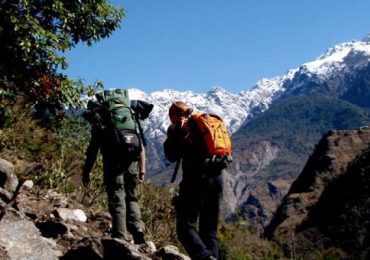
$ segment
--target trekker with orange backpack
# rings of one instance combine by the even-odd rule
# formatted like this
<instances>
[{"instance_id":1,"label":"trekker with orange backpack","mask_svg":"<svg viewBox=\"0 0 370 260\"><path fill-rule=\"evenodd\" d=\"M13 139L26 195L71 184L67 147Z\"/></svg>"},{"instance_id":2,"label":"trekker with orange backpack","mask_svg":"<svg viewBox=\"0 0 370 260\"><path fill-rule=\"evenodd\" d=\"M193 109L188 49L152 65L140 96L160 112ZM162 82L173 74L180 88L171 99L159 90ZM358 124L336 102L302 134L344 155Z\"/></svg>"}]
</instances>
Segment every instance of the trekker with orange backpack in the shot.
<instances>
[{"instance_id":1,"label":"trekker with orange backpack","mask_svg":"<svg viewBox=\"0 0 370 260\"><path fill-rule=\"evenodd\" d=\"M167 159L173 162L182 160L182 166L183 174L181 182L179 186L179 195L174 200L176 212L177 224L177 235L179 240L192 259L219 259L219 250L217 237L217 233L220 199L222 195L223 187L222 171L231 161L231 142L225 126L221 119L215 115L203 113L194 113L192 108L183 102L177 101L170 106L169 115L171 123L167 132L167 138L164 144L164 151ZM199 231L196 227L199 220Z\"/></svg>"}]
</instances>

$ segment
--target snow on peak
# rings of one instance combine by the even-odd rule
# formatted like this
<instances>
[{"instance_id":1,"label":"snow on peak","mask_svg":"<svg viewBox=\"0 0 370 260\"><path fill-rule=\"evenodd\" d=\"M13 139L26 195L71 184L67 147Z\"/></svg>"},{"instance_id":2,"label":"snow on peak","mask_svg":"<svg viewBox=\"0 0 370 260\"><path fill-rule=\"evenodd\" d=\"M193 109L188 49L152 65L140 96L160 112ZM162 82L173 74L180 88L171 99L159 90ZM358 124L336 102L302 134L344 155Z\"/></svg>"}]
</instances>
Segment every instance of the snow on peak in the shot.
<instances>
[{"instance_id":1,"label":"snow on peak","mask_svg":"<svg viewBox=\"0 0 370 260\"><path fill-rule=\"evenodd\" d=\"M355 56L366 56L370 57L370 43L365 42L361 41L351 41L353 42L348 42L337 45L330 49L324 54L320 56L314 61L303 64L299 69L301 72L309 74L315 74L318 76L322 76L326 77L331 74L342 70L348 67Z\"/></svg>"},{"instance_id":2,"label":"snow on peak","mask_svg":"<svg viewBox=\"0 0 370 260\"><path fill-rule=\"evenodd\" d=\"M217 93L219 92L224 93L227 91L220 86L213 86L209 92L207 93Z\"/></svg>"},{"instance_id":3,"label":"snow on peak","mask_svg":"<svg viewBox=\"0 0 370 260\"><path fill-rule=\"evenodd\" d=\"M219 86L216 86L206 93L195 93L191 91L179 91L167 89L149 94L134 88L129 89L130 98L144 100L155 105L146 125L145 132L149 139L156 143L164 140L167 128L170 124L168 116L168 110L172 102L177 100L182 101L193 107L195 111L200 111L217 114L223 119L228 126L231 133L234 133L245 121L249 116L252 110L256 107L267 108L272 99L272 95L279 89L279 83L269 85L261 82L260 86L251 92L247 91L236 94L231 93Z\"/></svg>"},{"instance_id":4,"label":"snow on peak","mask_svg":"<svg viewBox=\"0 0 370 260\"><path fill-rule=\"evenodd\" d=\"M129 95L131 100L145 100L147 96L147 95L144 91L134 88L129 88L128 91L129 91Z\"/></svg>"}]
</instances>

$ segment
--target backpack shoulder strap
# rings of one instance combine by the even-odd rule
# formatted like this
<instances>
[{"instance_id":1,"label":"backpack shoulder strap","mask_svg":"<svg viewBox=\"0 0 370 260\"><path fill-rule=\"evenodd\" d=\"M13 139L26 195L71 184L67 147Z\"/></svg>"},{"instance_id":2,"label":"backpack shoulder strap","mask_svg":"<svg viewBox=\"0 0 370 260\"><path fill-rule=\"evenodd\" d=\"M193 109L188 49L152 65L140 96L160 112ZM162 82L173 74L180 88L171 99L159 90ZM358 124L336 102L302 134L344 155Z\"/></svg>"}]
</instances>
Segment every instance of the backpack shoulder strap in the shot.
<instances>
[{"instance_id":1,"label":"backpack shoulder strap","mask_svg":"<svg viewBox=\"0 0 370 260\"><path fill-rule=\"evenodd\" d=\"M181 165L182 158L179 158L176 162L175 168L171 179L171 183L174 183L176 179L180 165Z\"/></svg>"}]
</instances>

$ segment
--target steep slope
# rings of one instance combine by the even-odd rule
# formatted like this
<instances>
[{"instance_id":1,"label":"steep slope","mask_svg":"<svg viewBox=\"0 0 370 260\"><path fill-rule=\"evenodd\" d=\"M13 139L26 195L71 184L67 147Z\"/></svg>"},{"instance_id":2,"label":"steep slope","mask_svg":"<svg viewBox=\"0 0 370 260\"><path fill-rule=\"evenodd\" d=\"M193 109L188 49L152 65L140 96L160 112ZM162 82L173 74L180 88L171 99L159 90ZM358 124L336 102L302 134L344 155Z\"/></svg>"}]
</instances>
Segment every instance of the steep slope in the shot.
<instances>
[{"instance_id":1,"label":"steep slope","mask_svg":"<svg viewBox=\"0 0 370 260\"><path fill-rule=\"evenodd\" d=\"M293 184L266 230L266 235L277 240L282 244L292 243L292 237L296 237L296 253L306 257L315 250L323 250L331 247L336 248L355 258L369 250L370 228L370 214L369 210L370 202L370 130L338 131L331 131L321 139L297 180Z\"/></svg>"}]
</instances>

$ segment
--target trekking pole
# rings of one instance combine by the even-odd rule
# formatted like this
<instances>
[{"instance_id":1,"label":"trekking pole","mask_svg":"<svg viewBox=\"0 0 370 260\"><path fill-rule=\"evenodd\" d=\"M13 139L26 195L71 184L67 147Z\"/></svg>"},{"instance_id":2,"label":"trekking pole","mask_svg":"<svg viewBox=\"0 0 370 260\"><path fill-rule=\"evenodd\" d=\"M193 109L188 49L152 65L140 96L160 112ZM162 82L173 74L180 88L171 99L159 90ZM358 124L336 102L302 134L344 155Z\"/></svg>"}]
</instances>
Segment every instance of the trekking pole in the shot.
<instances>
[{"instance_id":1,"label":"trekking pole","mask_svg":"<svg viewBox=\"0 0 370 260\"><path fill-rule=\"evenodd\" d=\"M26 180L20 180L12 196L12 197L8 203L4 206L0 212L0 223L9 209L9 208L14 206L17 202L18 195L21 193L21 190L25 181Z\"/></svg>"},{"instance_id":2,"label":"trekking pole","mask_svg":"<svg viewBox=\"0 0 370 260\"><path fill-rule=\"evenodd\" d=\"M181 160L182 160L181 158L177 160L174 171L171 181L171 183L174 183L176 179L180 164L181 164Z\"/></svg>"},{"instance_id":3,"label":"trekking pole","mask_svg":"<svg viewBox=\"0 0 370 260\"><path fill-rule=\"evenodd\" d=\"M147 145L144 135L142 127L140 122L139 119L136 118L136 120L138 124L139 132L143 142L144 147L145 146Z\"/></svg>"}]
</instances>

